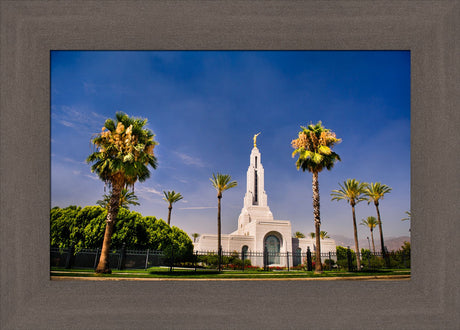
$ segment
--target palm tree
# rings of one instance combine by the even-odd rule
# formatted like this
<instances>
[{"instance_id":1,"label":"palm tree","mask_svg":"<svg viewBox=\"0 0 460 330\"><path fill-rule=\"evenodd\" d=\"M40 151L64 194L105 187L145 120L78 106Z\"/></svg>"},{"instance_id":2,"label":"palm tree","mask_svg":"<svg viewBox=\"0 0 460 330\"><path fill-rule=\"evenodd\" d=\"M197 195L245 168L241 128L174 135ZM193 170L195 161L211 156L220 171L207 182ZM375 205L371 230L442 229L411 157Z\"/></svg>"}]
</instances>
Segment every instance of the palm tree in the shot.
<instances>
[{"instance_id":1,"label":"palm tree","mask_svg":"<svg viewBox=\"0 0 460 330\"><path fill-rule=\"evenodd\" d=\"M321 231L320 233L320 237L321 239L330 238L330 237L326 231Z\"/></svg>"},{"instance_id":2,"label":"palm tree","mask_svg":"<svg viewBox=\"0 0 460 330\"><path fill-rule=\"evenodd\" d=\"M379 227L381 246L382 254L386 262L389 268L389 258L387 258L386 252L384 246L384 242L382 226L382 222L379 210L379 200L383 199L384 195L391 192L392 188L378 182L374 183L366 184L364 195L365 194L369 204L373 201L376 208L377 218Z\"/></svg>"},{"instance_id":3,"label":"palm tree","mask_svg":"<svg viewBox=\"0 0 460 330\"><path fill-rule=\"evenodd\" d=\"M218 268L220 272L221 270L222 249L221 242L221 206L222 192L238 185L236 181L231 181L231 176L226 174L219 174L221 173L214 174L213 172L211 180L212 186L216 189L217 193L218 203L218 212L217 216L218 226L218 253L219 263Z\"/></svg>"},{"instance_id":4,"label":"palm tree","mask_svg":"<svg viewBox=\"0 0 460 330\"><path fill-rule=\"evenodd\" d=\"M404 212L406 213L406 218L401 219L401 221L411 221L411 212L409 211ZM410 227L409 230L410 231L411 231Z\"/></svg>"},{"instance_id":5,"label":"palm tree","mask_svg":"<svg viewBox=\"0 0 460 330\"><path fill-rule=\"evenodd\" d=\"M365 219L362 219L360 225L364 225L368 227L370 229L372 242L373 252L375 256L375 247L373 233L374 228L377 226L378 222L378 221L375 217L371 216L370 216Z\"/></svg>"},{"instance_id":6,"label":"palm tree","mask_svg":"<svg viewBox=\"0 0 460 330\"><path fill-rule=\"evenodd\" d=\"M165 197L162 199L169 203L168 210L168 225L170 225L171 214L172 208L172 204L175 203L180 200L184 198L183 197L180 193L175 193L174 189L173 191L167 191L169 192L163 191Z\"/></svg>"},{"instance_id":7,"label":"palm tree","mask_svg":"<svg viewBox=\"0 0 460 330\"><path fill-rule=\"evenodd\" d=\"M361 183L360 181L353 179L347 179L343 184L343 185L339 183L340 189L332 191L331 196L333 197L332 200L344 200L348 202L352 208L353 224L354 231L355 249L357 260L357 265L358 271L361 270L361 265L360 263L358 237L356 221L355 210L355 205L360 202L366 200L364 196L365 183Z\"/></svg>"},{"instance_id":8,"label":"palm tree","mask_svg":"<svg viewBox=\"0 0 460 330\"><path fill-rule=\"evenodd\" d=\"M312 239L314 239L316 235L315 232L310 232L309 234Z\"/></svg>"},{"instance_id":9,"label":"palm tree","mask_svg":"<svg viewBox=\"0 0 460 330\"><path fill-rule=\"evenodd\" d=\"M157 160L153 152L154 147L158 144L154 139L154 133L148 129L144 128L147 122L147 119L133 118L121 112L117 112L115 120L107 119L101 132L91 140L96 150L86 158L87 163L92 163L91 167L91 171L97 174L102 181L111 188L111 194L108 208L104 238L99 263L96 269L96 273L111 273L108 256L113 232L120 205L120 198L123 188L133 187L136 181L142 182L150 177L149 165L155 170L157 166Z\"/></svg>"},{"instance_id":10,"label":"palm tree","mask_svg":"<svg viewBox=\"0 0 460 330\"><path fill-rule=\"evenodd\" d=\"M133 191L130 191L126 188L122 188L121 194L120 197L120 206L118 207L122 208L129 209L129 205L141 205L137 202L138 198ZM109 204L112 192L110 192L109 195L103 195L103 200L98 200L96 203L102 207L107 209Z\"/></svg>"},{"instance_id":11,"label":"palm tree","mask_svg":"<svg viewBox=\"0 0 460 330\"><path fill-rule=\"evenodd\" d=\"M411 212L409 211L404 212L406 213L406 217L400 220L403 221L411 221Z\"/></svg>"},{"instance_id":12,"label":"palm tree","mask_svg":"<svg viewBox=\"0 0 460 330\"><path fill-rule=\"evenodd\" d=\"M305 235L299 231L296 231L294 237L297 238L305 238Z\"/></svg>"},{"instance_id":13,"label":"palm tree","mask_svg":"<svg viewBox=\"0 0 460 330\"><path fill-rule=\"evenodd\" d=\"M312 173L313 209L315 226L316 246L316 253L318 260L315 264L315 272L319 274L322 270L320 243L320 201L318 175L325 167L328 171L332 169L336 161L340 159L339 155L331 150L334 145L341 142L331 130L323 127L320 120L316 125L311 124L306 127L301 126L302 130L298 134L298 138L293 140L291 144L294 149L292 157L298 154L298 158L296 162L297 170L308 171Z\"/></svg>"},{"instance_id":14,"label":"palm tree","mask_svg":"<svg viewBox=\"0 0 460 330\"><path fill-rule=\"evenodd\" d=\"M194 241L193 242L195 243L197 238L201 235L197 233L193 233L192 236Z\"/></svg>"}]
</instances>

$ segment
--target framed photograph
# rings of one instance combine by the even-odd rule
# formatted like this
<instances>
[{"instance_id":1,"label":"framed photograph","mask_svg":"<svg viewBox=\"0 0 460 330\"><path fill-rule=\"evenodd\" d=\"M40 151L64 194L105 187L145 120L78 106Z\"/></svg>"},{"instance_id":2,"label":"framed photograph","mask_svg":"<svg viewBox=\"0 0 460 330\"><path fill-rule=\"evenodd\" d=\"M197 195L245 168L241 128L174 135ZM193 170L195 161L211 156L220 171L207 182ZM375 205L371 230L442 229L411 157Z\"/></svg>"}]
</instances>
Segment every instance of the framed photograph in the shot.
<instances>
[{"instance_id":1,"label":"framed photograph","mask_svg":"<svg viewBox=\"0 0 460 330\"><path fill-rule=\"evenodd\" d=\"M396 328L455 328L459 324L456 256L459 246L455 228L458 155L452 152L457 141L458 105L459 47L456 38L460 32L458 20L460 6L458 1L368 2L327 1L181 2L172 1L66 2L23 2L3 1L1 5L1 163L1 273L0 277L1 303L0 327L7 329L25 328L44 329L80 328L102 329L109 328L135 329L152 328L202 329L227 328ZM379 51L410 52L410 136L410 174L411 240L412 248L410 281L217 281L50 281L50 233L52 130L51 53L62 51L121 51ZM248 144L251 148L252 136L258 132L250 132ZM68 189L78 189L72 183Z\"/></svg>"}]
</instances>

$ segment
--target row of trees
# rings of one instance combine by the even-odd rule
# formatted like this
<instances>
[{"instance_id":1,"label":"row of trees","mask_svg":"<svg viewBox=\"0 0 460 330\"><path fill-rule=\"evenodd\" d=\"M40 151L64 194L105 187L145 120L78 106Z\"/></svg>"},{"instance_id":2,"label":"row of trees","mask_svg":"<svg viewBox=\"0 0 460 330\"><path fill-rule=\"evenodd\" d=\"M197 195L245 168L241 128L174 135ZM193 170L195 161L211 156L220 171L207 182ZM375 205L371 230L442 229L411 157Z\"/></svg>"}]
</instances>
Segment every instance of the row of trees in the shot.
<instances>
[{"instance_id":1,"label":"row of trees","mask_svg":"<svg viewBox=\"0 0 460 330\"><path fill-rule=\"evenodd\" d=\"M189 236L182 230L174 226L170 227L164 220L149 216L144 217L139 213L131 211L125 208L120 208L114 226L114 232L111 238L112 247L120 248L124 242L128 249L137 249L141 250L148 249L165 251L172 247L176 255L184 259L190 258L193 254L193 245ZM108 210L100 206L70 206L63 208L55 207L50 210L50 235L51 245L63 249L73 246L77 252L83 249L91 249L100 248L103 243Z\"/></svg>"},{"instance_id":2,"label":"row of trees","mask_svg":"<svg viewBox=\"0 0 460 330\"><path fill-rule=\"evenodd\" d=\"M325 231L320 231L320 238L323 239L330 238L329 234ZM305 238L305 235L302 233L298 231L294 233L294 238ZM317 234L314 232L310 232L309 235L313 240Z\"/></svg>"},{"instance_id":3,"label":"row of trees","mask_svg":"<svg viewBox=\"0 0 460 330\"><path fill-rule=\"evenodd\" d=\"M120 199L123 190L133 186L137 181L141 182L150 177L149 167L156 169L157 161L153 151L157 143L152 132L144 127L148 123L146 119L132 118L121 112L117 112L115 120L107 119L101 132L91 140L96 150L88 156L87 162L92 164L91 171L97 174L102 181L111 188L111 194L106 198L107 210L106 223L100 261L96 269L98 273L111 273L108 264L108 254L120 206ZM339 155L331 150L334 145L341 142L332 131L323 127L321 122L303 128L298 134L298 138L291 142L294 149L292 156L299 155L296 163L297 169L312 172L313 208L317 254L321 253L320 241L321 235L320 204L318 174L324 169L331 170L336 162L340 160ZM374 201L377 211L383 253L383 235L378 205L384 194L392 189L379 183L365 184L350 178L341 185L339 190L334 190L332 194L334 201L344 199L352 206L356 251L359 251L354 206L367 196L369 202ZM211 182L217 192L218 204L217 224L218 230L218 249L221 256L221 206L222 192L237 185L236 181L232 181L229 175L217 173L212 175ZM173 191L171 195L165 192L165 200L169 202L168 224L170 222L172 204L182 198ZM321 272L321 262L317 262L315 272Z\"/></svg>"},{"instance_id":4,"label":"row of trees","mask_svg":"<svg viewBox=\"0 0 460 330\"><path fill-rule=\"evenodd\" d=\"M297 155L296 165L298 170L312 172L313 208L315 229L316 245L316 251L320 256L321 250L320 242L321 232L320 227L321 223L320 216L320 200L318 179L318 175L323 169L331 170L336 162L341 160L339 155L331 150L335 145L341 142L331 130L323 127L320 120L316 125L311 124L306 127L302 126L297 138L291 141L291 145L295 149L292 154L293 158ZM359 251L358 238L356 222L355 208L356 204L362 201L373 202L376 208L377 216L377 220L373 222L379 226L382 253L385 255L384 243L382 225L379 208L379 204L384 195L390 192L391 188L378 182L372 183L366 183L353 179L349 179L339 185L340 189L333 190L331 194L332 200L345 200L352 208L353 225L355 245L355 251ZM315 264L315 272L320 273L322 269L321 261ZM358 269L360 269L360 261L357 257ZM367 226L373 226L367 219Z\"/></svg>"},{"instance_id":5,"label":"row of trees","mask_svg":"<svg viewBox=\"0 0 460 330\"><path fill-rule=\"evenodd\" d=\"M111 273L108 261L109 251L116 228L117 219L122 203L123 191L127 191L129 187L133 188L136 182L142 182L151 176L149 168L157 169L157 160L154 154L154 147L159 144L154 140L154 133L145 127L147 119L132 118L121 112L117 112L114 120L110 119L106 120L101 132L94 137L91 141L95 149L85 160L91 164L91 171L99 176L111 190L110 194L104 197L107 212L104 235L99 263L96 269L97 273ZM217 173L212 175L211 182L217 192L218 204L218 248L221 256L221 204L222 192L237 185L236 181L232 181L229 175ZM168 210L168 225L170 224L172 204L183 198L180 193L170 192L164 192L165 200L169 203Z\"/></svg>"}]
</instances>

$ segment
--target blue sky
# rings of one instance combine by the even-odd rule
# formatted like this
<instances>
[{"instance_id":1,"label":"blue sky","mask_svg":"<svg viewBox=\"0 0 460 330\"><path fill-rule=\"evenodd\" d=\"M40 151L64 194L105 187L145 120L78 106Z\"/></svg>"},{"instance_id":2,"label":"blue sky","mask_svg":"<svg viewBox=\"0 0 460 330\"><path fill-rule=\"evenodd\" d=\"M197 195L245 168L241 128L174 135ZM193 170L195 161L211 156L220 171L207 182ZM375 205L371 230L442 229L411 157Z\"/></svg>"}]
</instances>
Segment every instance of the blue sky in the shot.
<instances>
[{"instance_id":1,"label":"blue sky","mask_svg":"<svg viewBox=\"0 0 460 330\"><path fill-rule=\"evenodd\" d=\"M167 204L163 199L162 190L175 190L183 195L184 199L174 204L171 223L190 233L216 233L217 195L209 180L213 172L229 173L238 183L237 187L224 192L222 203L222 233L229 233L236 230L238 216L242 208L253 135L260 132L257 142L265 172L265 187L270 208L276 220L291 220L293 232L300 231L306 234L314 230L312 204L311 173L296 170L290 143L296 137L301 127L321 120L324 126L333 130L342 141L334 149L342 158L331 171L324 171L319 174L322 229L333 235L353 236L351 207L344 202L331 201L330 192L348 178L371 182L380 182L394 188L381 202L380 207L386 237L409 235L409 223L400 221L410 208L410 53L405 51L52 51L51 56L51 206L95 205L104 193L104 184L91 171L85 159L92 152L91 137L100 132L105 120L120 110L132 116L146 118L159 144L155 149L159 165L146 182L136 184L135 191L141 205L130 208L143 214L167 219ZM375 216L375 206L362 202L356 206L358 222L368 216ZM368 229L358 225L360 237L368 236Z\"/></svg>"}]
</instances>

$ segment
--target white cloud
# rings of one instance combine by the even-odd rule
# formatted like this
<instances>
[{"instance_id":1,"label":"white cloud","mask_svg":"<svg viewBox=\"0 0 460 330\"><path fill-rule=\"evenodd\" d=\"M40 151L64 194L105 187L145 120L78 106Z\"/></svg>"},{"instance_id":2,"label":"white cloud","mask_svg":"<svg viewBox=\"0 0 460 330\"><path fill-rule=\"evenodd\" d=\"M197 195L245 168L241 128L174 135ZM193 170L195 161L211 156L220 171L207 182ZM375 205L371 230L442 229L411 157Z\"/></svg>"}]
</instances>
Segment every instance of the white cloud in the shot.
<instances>
[{"instance_id":1,"label":"white cloud","mask_svg":"<svg viewBox=\"0 0 460 330\"><path fill-rule=\"evenodd\" d=\"M163 192L160 191L154 188L142 186L138 187L136 187L135 192L138 196L148 200L157 200L157 198L153 198L153 195L155 195L163 197Z\"/></svg>"},{"instance_id":2,"label":"white cloud","mask_svg":"<svg viewBox=\"0 0 460 330\"><path fill-rule=\"evenodd\" d=\"M178 209L185 210L195 210L210 209L214 209L218 208L216 206L212 207L204 206L200 206L196 207L190 207L180 208Z\"/></svg>"},{"instance_id":3,"label":"white cloud","mask_svg":"<svg viewBox=\"0 0 460 330\"><path fill-rule=\"evenodd\" d=\"M202 160L197 157L195 157L182 153L177 152L173 152L176 156L180 158L185 164L200 167L205 167L205 165L202 161Z\"/></svg>"},{"instance_id":4,"label":"white cloud","mask_svg":"<svg viewBox=\"0 0 460 330\"><path fill-rule=\"evenodd\" d=\"M100 180L98 176L93 174L94 175L89 174L85 174L84 176L89 178L93 180Z\"/></svg>"},{"instance_id":5,"label":"white cloud","mask_svg":"<svg viewBox=\"0 0 460 330\"><path fill-rule=\"evenodd\" d=\"M74 127L74 124L71 123L67 121L62 120L59 122L65 126L70 127Z\"/></svg>"},{"instance_id":6,"label":"white cloud","mask_svg":"<svg viewBox=\"0 0 460 330\"><path fill-rule=\"evenodd\" d=\"M80 131L89 131L94 133L99 132L105 121L104 117L88 109L80 108L73 106L68 106L64 105L57 108L52 109L52 113L51 116L53 120L67 127L71 127Z\"/></svg>"}]
</instances>

